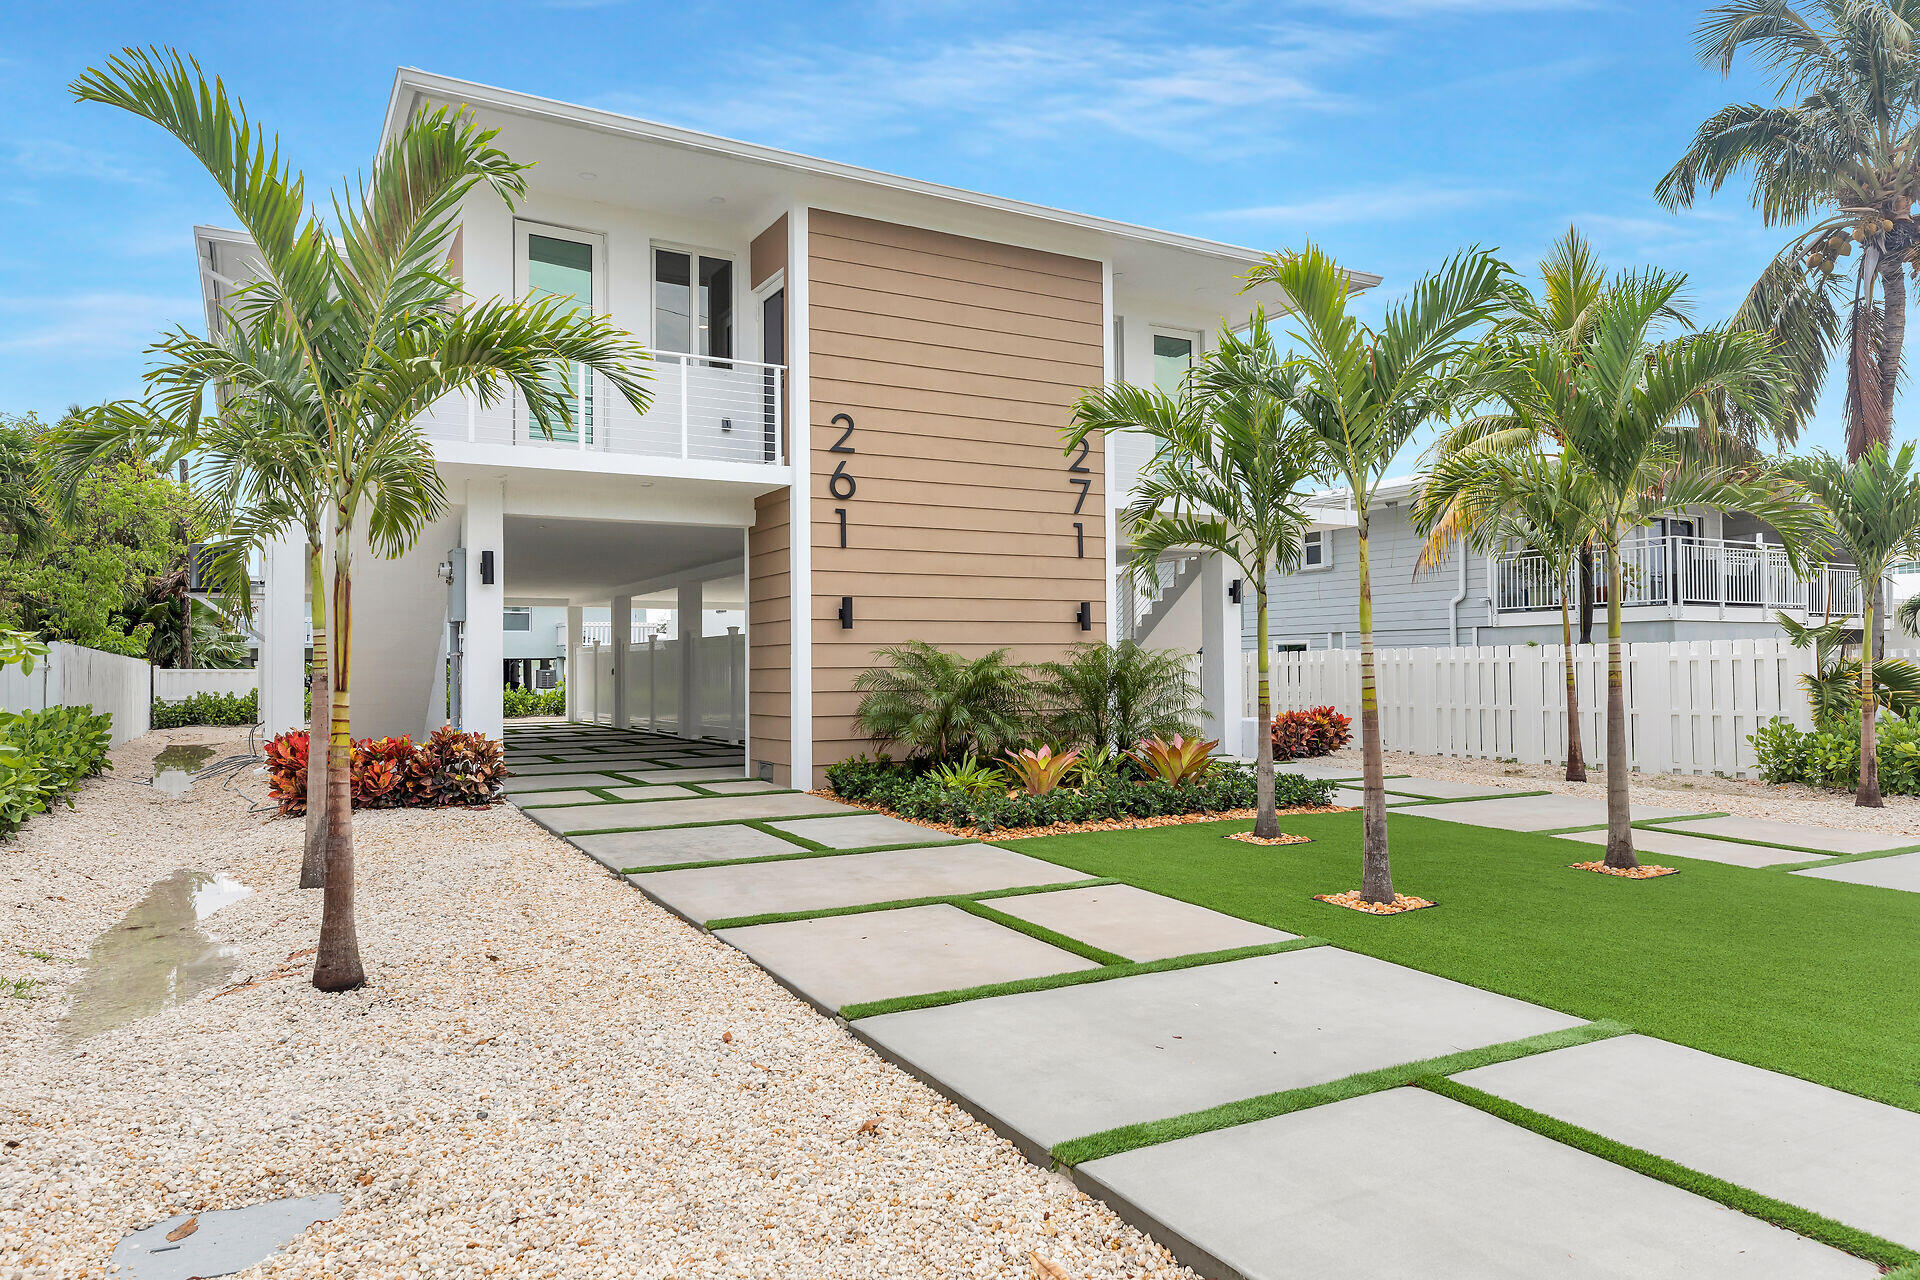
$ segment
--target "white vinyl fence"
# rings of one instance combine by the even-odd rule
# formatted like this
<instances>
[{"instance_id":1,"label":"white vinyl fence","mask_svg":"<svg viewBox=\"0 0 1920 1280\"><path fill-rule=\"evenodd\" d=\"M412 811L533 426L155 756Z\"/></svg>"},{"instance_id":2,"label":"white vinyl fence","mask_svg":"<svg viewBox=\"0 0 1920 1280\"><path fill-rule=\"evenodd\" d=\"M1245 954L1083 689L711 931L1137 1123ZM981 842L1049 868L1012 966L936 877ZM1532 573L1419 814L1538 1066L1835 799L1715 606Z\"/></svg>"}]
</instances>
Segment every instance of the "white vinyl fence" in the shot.
<instances>
[{"instance_id":1,"label":"white vinyl fence","mask_svg":"<svg viewBox=\"0 0 1920 1280\"><path fill-rule=\"evenodd\" d=\"M625 673L629 727L650 729L657 732L732 742L745 742L746 639L735 628L726 634L700 637L695 655L694 723L684 729L680 723L683 674L682 640L652 637L628 647ZM612 644L583 644L575 653L567 671L576 719L612 723L615 674Z\"/></svg>"},{"instance_id":2,"label":"white vinyl fence","mask_svg":"<svg viewBox=\"0 0 1920 1280\"><path fill-rule=\"evenodd\" d=\"M42 710L54 706L91 706L94 712L112 715L112 744L116 746L149 731L153 672L146 660L112 654L64 642L52 642L45 660L37 661L30 675L16 665L0 670L0 708L10 711Z\"/></svg>"},{"instance_id":3,"label":"white vinyl fence","mask_svg":"<svg viewBox=\"0 0 1920 1280\"><path fill-rule=\"evenodd\" d=\"M1629 756L1634 768L1648 772L1750 775L1755 764L1748 736L1776 715L1808 729L1812 723L1800 677L1813 671L1813 655L1780 638L1680 643L1637 643L1624 646L1624 691L1629 720ZM1375 652L1382 744L1388 750L1536 763L1564 761L1567 721L1563 647L1543 645L1390 649ZM1358 649L1275 653L1270 670L1275 712L1329 704L1358 720L1360 676ZM1574 646L1578 710L1585 756L1590 763L1604 760L1607 647L1598 644ZM1254 653L1245 653L1245 715L1254 718L1257 674Z\"/></svg>"},{"instance_id":4,"label":"white vinyl fence","mask_svg":"<svg viewBox=\"0 0 1920 1280\"><path fill-rule=\"evenodd\" d=\"M258 688L258 671L252 668L232 669L197 668L193 669L154 668L152 674L154 699L167 702L179 701L198 693L228 694L242 696Z\"/></svg>"}]
</instances>

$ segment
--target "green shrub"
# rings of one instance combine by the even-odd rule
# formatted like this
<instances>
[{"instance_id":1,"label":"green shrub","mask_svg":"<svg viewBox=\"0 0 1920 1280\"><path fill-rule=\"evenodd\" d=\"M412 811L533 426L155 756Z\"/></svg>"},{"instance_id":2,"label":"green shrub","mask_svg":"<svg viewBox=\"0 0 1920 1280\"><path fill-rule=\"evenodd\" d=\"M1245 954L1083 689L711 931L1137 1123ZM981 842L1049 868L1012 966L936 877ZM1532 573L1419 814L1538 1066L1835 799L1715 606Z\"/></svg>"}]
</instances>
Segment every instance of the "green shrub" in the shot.
<instances>
[{"instance_id":1,"label":"green shrub","mask_svg":"<svg viewBox=\"0 0 1920 1280\"><path fill-rule=\"evenodd\" d=\"M63 706L36 712L0 712L0 837L13 835L26 820L62 798L72 807L71 793L81 780L112 766L107 754L111 743L111 715L93 713L90 706L71 707Z\"/></svg>"},{"instance_id":2,"label":"green shrub","mask_svg":"<svg viewBox=\"0 0 1920 1280\"><path fill-rule=\"evenodd\" d=\"M258 722L258 690L250 690L243 695L206 692L196 693L177 701L155 700L152 705L151 728L164 729L195 725L251 725Z\"/></svg>"},{"instance_id":3,"label":"green shrub","mask_svg":"<svg viewBox=\"0 0 1920 1280\"><path fill-rule=\"evenodd\" d=\"M947 786L937 775L917 767L861 756L827 767L827 778L835 793L847 800L886 807L904 818L987 830L1140 817L1218 812L1255 806L1255 780L1251 766L1219 762L1200 780L1177 784L1154 780L1134 781L1114 776L1092 778L1079 788L1059 788L1043 796L1005 790L971 791ZM1282 808L1331 805L1332 783L1284 773L1275 777L1276 803Z\"/></svg>"},{"instance_id":4,"label":"green shrub","mask_svg":"<svg viewBox=\"0 0 1920 1280\"><path fill-rule=\"evenodd\" d=\"M503 689L503 713L505 718L564 715L566 710L565 685L560 683L554 690L544 691L508 686Z\"/></svg>"},{"instance_id":5,"label":"green shrub","mask_svg":"<svg viewBox=\"0 0 1920 1280\"><path fill-rule=\"evenodd\" d=\"M1798 783L1821 788L1856 789L1859 776L1859 732L1857 724L1826 730L1800 731L1785 719L1776 718L1750 736L1761 778L1768 783ZM1920 794L1920 713L1906 718L1883 717L1877 727L1877 752L1883 794Z\"/></svg>"}]
</instances>

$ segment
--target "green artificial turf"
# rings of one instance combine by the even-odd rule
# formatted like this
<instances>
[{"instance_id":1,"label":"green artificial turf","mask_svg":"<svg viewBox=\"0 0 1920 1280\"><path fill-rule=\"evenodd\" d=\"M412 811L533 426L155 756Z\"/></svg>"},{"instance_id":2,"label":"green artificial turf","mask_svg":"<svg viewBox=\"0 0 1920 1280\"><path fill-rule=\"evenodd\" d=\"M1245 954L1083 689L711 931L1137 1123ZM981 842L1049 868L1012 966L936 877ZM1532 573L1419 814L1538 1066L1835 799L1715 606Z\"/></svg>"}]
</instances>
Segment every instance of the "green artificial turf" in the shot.
<instances>
[{"instance_id":1,"label":"green artificial turf","mask_svg":"<svg viewBox=\"0 0 1920 1280\"><path fill-rule=\"evenodd\" d=\"M1563 1143L1801 1235L1906 1275L1920 1259L1920 1252L1808 1210L1699 1171L1451 1079L1435 1076L1415 1082L1422 1087Z\"/></svg>"},{"instance_id":2,"label":"green artificial turf","mask_svg":"<svg viewBox=\"0 0 1920 1280\"><path fill-rule=\"evenodd\" d=\"M1260 1095L1172 1117L1121 1126L1057 1144L1051 1153L1058 1164L1075 1165L1140 1148L1266 1119L1461 1072L1629 1033L1630 1028L1616 1022L1588 1023L1517 1040L1363 1072L1322 1083Z\"/></svg>"},{"instance_id":3,"label":"green artificial turf","mask_svg":"<svg viewBox=\"0 0 1920 1280\"><path fill-rule=\"evenodd\" d=\"M1395 888L1439 903L1438 908L1379 918L1313 901L1313 896L1357 889L1361 877L1359 813L1286 815L1282 829L1313 838L1306 845L1259 847L1221 838L1251 824L1239 821L1024 839L1009 847L1092 876L1111 878L1291 932L1323 936L1336 945L1589 1019L1622 1021L1640 1032L1920 1111L1920 1005L1912 975L1920 950L1920 895L1663 855L1657 861L1685 867L1683 875L1636 881L1572 872L1567 864L1592 856L1590 847L1550 837L1444 822L1397 810L1389 816Z\"/></svg>"}]
</instances>

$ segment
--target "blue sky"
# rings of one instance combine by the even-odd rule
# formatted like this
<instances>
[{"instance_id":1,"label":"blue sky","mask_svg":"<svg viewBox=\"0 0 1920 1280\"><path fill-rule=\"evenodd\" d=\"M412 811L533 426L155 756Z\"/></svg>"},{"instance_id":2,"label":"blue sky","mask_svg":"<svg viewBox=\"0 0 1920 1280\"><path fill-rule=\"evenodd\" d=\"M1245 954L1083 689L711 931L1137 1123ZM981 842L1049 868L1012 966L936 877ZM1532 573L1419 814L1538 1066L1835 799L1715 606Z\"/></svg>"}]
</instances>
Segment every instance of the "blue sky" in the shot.
<instances>
[{"instance_id":1,"label":"blue sky","mask_svg":"<svg viewBox=\"0 0 1920 1280\"><path fill-rule=\"evenodd\" d=\"M1317 238L1349 265L1384 274L1387 297L1463 244L1496 246L1519 267L1573 222L1618 266L1650 263L1688 272L1703 319L1724 317L1780 241L1732 190L1692 213L1668 214L1650 194L1699 121L1723 102L1760 93L1749 79L1721 80L1691 58L1699 4L1583 4L1558 0L1360 0L1356 3L999 4L989 0L887 0L855 6L604 3L596 0L448 7L338 1L315 6L26 3L0 17L0 100L10 125L0 152L0 412L56 414L67 405L136 393L144 346L164 325L200 323L189 227L231 221L210 181L157 129L108 108L72 103L65 83L124 44L172 43L221 74L319 187L359 168L374 145L395 66L405 64L1000 194L1272 249ZM1813 440L1838 447L1838 398L1830 393Z\"/></svg>"}]
</instances>

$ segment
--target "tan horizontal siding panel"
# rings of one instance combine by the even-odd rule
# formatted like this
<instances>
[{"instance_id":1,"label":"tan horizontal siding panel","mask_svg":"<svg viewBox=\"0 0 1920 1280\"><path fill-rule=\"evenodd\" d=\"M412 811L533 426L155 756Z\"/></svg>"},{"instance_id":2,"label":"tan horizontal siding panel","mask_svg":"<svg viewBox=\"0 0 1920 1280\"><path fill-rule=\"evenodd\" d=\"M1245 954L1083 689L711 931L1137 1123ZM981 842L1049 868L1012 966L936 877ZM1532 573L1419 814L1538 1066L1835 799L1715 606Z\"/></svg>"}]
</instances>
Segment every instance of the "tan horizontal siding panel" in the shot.
<instances>
[{"instance_id":1,"label":"tan horizontal siding panel","mask_svg":"<svg viewBox=\"0 0 1920 1280\"><path fill-rule=\"evenodd\" d=\"M836 288L823 295L810 294L809 307L832 313L852 312L887 319L917 320L977 331L992 331L1011 336L1084 345L1104 345L1104 332L1080 319L1063 319L1037 313L1011 313L1003 309L895 293Z\"/></svg>"},{"instance_id":2,"label":"tan horizontal siding panel","mask_svg":"<svg viewBox=\"0 0 1920 1280\"><path fill-rule=\"evenodd\" d=\"M990 446L1000 455L1012 454L1026 461L1040 456L1054 461L1064 470L1078 457L1078 448L1068 454L1062 430L1066 414L1048 423L1019 422L1004 416L971 416L942 413L916 413L904 422L890 410L838 407L830 402L819 405L819 418L810 426L817 463L824 462L829 470L839 459L871 454L893 457L963 456L948 446L961 443ZM1102 470L1099 461L1104 455L1103 433L1093 432L1087 439L1088 452L1085 463L1090 473ZM853 454L830 452L845 432L845 424L831 422L833 413L847 413L855 422L855 431L847 442Z\"/></svg>"},{"instance_id":3,"label":"tan horizontal siding panel","mask_svg":"<svg viewBox=\"0 0 1920 1280\"><path fill-rule=\"evenodd\" d=\"M1002 263L958 258L936 253L926 254L895 246L828 235L809 234L809 252L812 259L879 268L906 278L916 292L921 281L935 280L987 286L1020 293L1031 293L1100 305L1104 295L1102 282L1097 275L1090 279L1035 271Z\"/></svg>"},{"instance_id":4,"label":"tan horizontal siding panel","mask_svg":"<svg viewBox=\"0 0 1920 1280\"><path fill-rule=\"evenodd\" d=\"M1030 571L1027 575L1013 573L1014 565L995 569L996 557L942 558L908 568L897 555L891 565L883 564L883 552L850 557L856 564L839 559L815 566L816 600L837 601L840 596L855 595L877 607L917 607L918 601L943 602L939 607L951 607L955 601L970 605L975 616L1015 616L1031 602L1084 599L1090 583L1105 594L1102 560L1058 560L1052 569L1031 558L1019 567ZM917 617L918 613L903 613L896 616Z\"/></svg>"},{"instance_id":5,"label":"tan horizontal siding panel","mask_svg":"<svg viewBox=\"0 0 1920 1280\"><path fill-rule=\"evenodd\" d=\"M934 415L947 418L969 418L982 421L1002 421L1057 433L1069 425L1073 400L1069 397L1042 404L964 393L944 393L921 388L904 388L876 382L816 379L813 388L814 409L824 419L841 410L853 414L858 425L861 409L889 414Z\"/></svg>"},{"instance_id":6,"label":"tan horizontal siding panel","mask_svg":"<svg viewBox=\"0 0 1920 1280\"><path fill-rule=\"evenodd\" d=\"M1069 510L1080 501L1082 487L1071 482L1075 477L1089 481L1082 513L1095 508L1102 493L1097 476L1070 475L1063 466L1057 469L1044 466L995 466L940 458L898 459L897 474L861 474L850 461L843 475L854 481L852 498L833 497L829 490L832 472L815 473L813 488L818 503L830 499L833 505L857 504L864 493L872 500L896 500L900 485L967 486L975 490L992 489L1005 492L1010 500L1034 509ZM849 507L850 520L855 512ZM823 521L816 516L816 526Z\"/></svg>"},{"instance_id":7,"label":"tan horizontal siding panel","mask_svg":"<svg viewBox=\"0 0 1920 1280\"><path fill-rule=\"evenodd\" d=\"M1013 623L975 619L929 619L914 623L888 622L883 629L877 624L861 629L856 613L856 630L845 634L859 639L845 642L850 652L863 648L867 653L886 645L918 639L946 647L972 646L979 652L1006 647L1015 649L1019 661L1035 660L1033 647L1060 647L1101 638L1104 626L1098 612L1101 603L1096 599L1093 631L1082 632L1069 619L1058 623ZM822 643L816 634L816 647Z\"/></svg>"},{"instance_id":8,"label":"tan horizontal siding panel","mask_svg":"<svg viewBox=\"0 0 1920 1280\"><path fill-rule=\"evenodd\" d=\"M1091 497L1082 516L1065 515L1061 512L1002 509L990 510L952 505L929 493L924 501L882 501L871 499L856 509L850 508L849 542L864 523L867 528L915 529L946 536L944 541L922 549L944 551L951 549L959 537L984 532L1003 532L1021 534L1049 533L1072 537L1072 520L1085 522L1090 540L1103 531L1102 519ZM837 520L828 509L826 523L816 522L815 539L816 553L827 548L837 549ZM854 501L858 504L867 491L860 490Z\"/></svg>"},{"instance_id":9,"label":"tan horizontal siding panel","mask_svg":"<svg viewBox=\"0 0 1920 1280\"><path fill-rule=\"evenodd\" d=\"M1071 520L1100 521L1103 495L1097 484L1090 487L1080 513L1073 512L1082 490L1062 483L1057 487L1040 483L992 485L962 483L954 476L967 470L957 465L907 478L872 476L859 477L852 503L864 496L870 501L908 504L935 499L943 506L982 506L989 510L1050 512ZM828 495L828 476L814 476L815 501L833 507L847 504ZM815 543L820 542L826 522L815 523ZM859 518L855 509L849 507L849 521ZM939 488L951 490L942 494L927 491Z\"/></svg>"},{"instance_id":10,"label":"tan horizontal siding panel","mask_svg":"<svg viewBox=\"0 0 1920 1280\"><path fill-rule=\"evenodd\" d=\"M809 255L809 298L825 305L860 310L869 307L877 296L907 297L974 308L1010 316L1033 316L1083 324L1099 324L1104 310L1100 302L1057 297L1030 290L915 275L886 268L838 261Z\"/></svg>"},{"instance_id":11,"label":"tan horizontal siding panel","mask_svg":"<svg viewBox=\"0 0 1920 1280\"><path fill-rule=\"evenodd\" d=\"M900 555L918 552L950 553L955 543L951 529L926 527L918 522L887 525L850 518L847 547L839 546L837 523L829 513L829 527L813 553L815 569L855 566L867 567L884 557L895 557L882 567L898 568ZM1077 541L1069 523L1061 528L1029 533L994 530L977 531L968 538L976 554L1033 561L1051 568L1062 561L1076 559ZM1098 566L1105 561L1098 526L1087 529L1085 558ZM1059 524L1057 517L1049 517L1049 523Z\"/></svg>"},{"instance_id":12,"label":"tan horizontal siding panel","mask_svg":"<svg viewBox=\"0 0 1920 1280\"><path fill-rule=\"evenodd\" d=\"M812 308L814 323L811 336L816 344L829 335L845 340L895 338L902 342L954 350L967 350L986 355L1028 357L1037 351L1047 352L1044 358L1103 369L1106 357L1102 341L1083 341L1078 337L1029 335L995 327L984 328L956 323L951 309L939 320L878 315L870 311L847 310L815 303ZM1081 327L1075 334L1091 332Z\"/></svg>"},{"instance_id":13,"label":"tan horizontal siding panel","mask_svg":"<svg viewBox=\"0 0 1920 1280\"><path fill-rule=\"evenodd\" d=\"M1060 381L1044 381L1028 377L991 375L870 360L854 360L845 356L822 356L813 367L823 384L856 381L871 385L1028 403L1069 411L1088 386L1098 386L1100 374L1095 369L1089 378ZM823 397L815 395L816 407Z\"/></svg>"},{"instance_id":14,"label":"tan horizontal siding panel","mask_svg":"<svg viewBox=\"0 0 1920 1280\"><path fill-rule=\"evenodd\" d=\"M1046 384L1080 386L1099 385L1103 377L1103 361L1086 357L1080 348L1060 349L1065 345L1032 340L1026 350L996 352L944 342L913 342L900 335L841 334L815 327L810 355L819 368L821 361L864 360L905 369L924 369L974 376L1020 379Z\"/></svg>"},{"instance_id":15,"label":"tan horizontal siding panel","mask_svg":"<svg viewBox=\"0 0 1920 1280\"><path fill-rule=\"evenodd\" d=\"M810 213L809 231L815 233L915 250L928 255L961 258L980 262L1018 266L1033 272L1075 278L1102 279L1102 267L1098 261L1063 254L832 211L815 210Z\"/></svg>"},{"instance_id":16,"label":"tan horizontal siding panel","mask_svg":"<svg viewBox=\"0 0 1920 1280\"><path fill-rule=\"evenodd\" d=\"M941 431L916 434L897 431L856 432L854 454L816 454L816 463L831 473L835 465L845 459L847 473L857 476L862 459L882 458L887 464L875 470L885 471L900 463L911 466L929 460L1007 471L1039 472L1048 475L1098 477L1104 470L1103 458L1090 442L1086 458L1064 452L1057 444L1057 436L1042 429L1002 425L998 434L1015 438L999 440L947 433L941 423ZM1087 468L1083 471L1071 470L1075 461Z\"/></svg>"}]
</instances>

